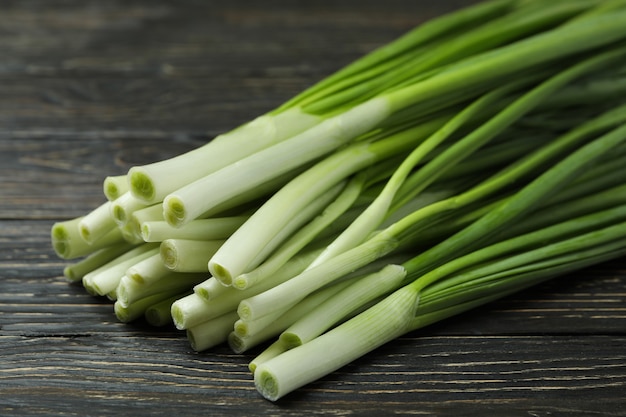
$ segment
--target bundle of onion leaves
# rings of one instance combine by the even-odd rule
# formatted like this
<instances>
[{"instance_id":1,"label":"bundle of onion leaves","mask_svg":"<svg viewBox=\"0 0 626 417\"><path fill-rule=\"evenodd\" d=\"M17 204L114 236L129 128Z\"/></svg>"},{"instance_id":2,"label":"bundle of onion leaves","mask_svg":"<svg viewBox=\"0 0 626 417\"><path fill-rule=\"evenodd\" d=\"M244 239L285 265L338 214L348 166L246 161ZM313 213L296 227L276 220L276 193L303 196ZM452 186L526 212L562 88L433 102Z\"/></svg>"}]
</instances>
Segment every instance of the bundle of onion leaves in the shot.
<instances>
[{"instance_id":1,"label":"bundle of onion leaves","mask_svg":"<svg viewBox=\"0 0 626 417\"><path fill-rule=\"evenodd\" d=\"M626 254L626 53L626 1L573 0L496 0L469 7L422 24L402 37L347 66L272 111L192 151L164 161L132 168L124 175L107 177L104 182L105 203L81 217L57 223L52 228L52 243L59 257L77 260L65 269L67 279L81 281L89 293L109 297L121 322L143 317L156 326L172 322L186 332L193 348L201 351L226 341L238 353L265 342L268 348L250 363L259 393L273 401L403 334L551 278Z\"/></svg>"}]
</instances>

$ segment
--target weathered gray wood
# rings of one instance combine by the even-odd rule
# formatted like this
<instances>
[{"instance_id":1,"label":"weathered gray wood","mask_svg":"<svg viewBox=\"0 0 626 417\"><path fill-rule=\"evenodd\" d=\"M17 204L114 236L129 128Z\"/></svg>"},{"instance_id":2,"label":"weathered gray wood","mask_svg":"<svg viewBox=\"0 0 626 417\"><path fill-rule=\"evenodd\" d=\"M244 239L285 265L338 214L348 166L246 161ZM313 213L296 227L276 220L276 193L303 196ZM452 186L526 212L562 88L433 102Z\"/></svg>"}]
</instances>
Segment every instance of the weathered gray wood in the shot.
<instances>
[{"instance_id":1,"label":"weathered gray wood","mask_svg":"<svg viewBox=\"0 0 626 417\"><path fill-rule=\"evenodd\" d=\"M103 2L93 0L76 4L69 2L3 2L0 73L3 88L0 92L0 126L62 128L89 130L105 128L200 132L217 132L231 128L278 105L304 88L359 56L405 32L421 21L471 1L451 1L440 3L412 4L396 0L381 8L374 3L352 0L339 3L330 1L272 2L231 1L227 3L184 1L179 2L123 1Z\"/></svg>"},{"instance_id":2,"label":"weathered gray wood","mask_svg":"<svg viewBox=\"0 0 626 417\"><path fill-rule=\"evenodd\" d=\"M24 415L69 415L81 410L98 415L167 415L175 410L189 415L211 414L230 415L307 415L315 413L331 414L370 415L375 409L386 414L452 415L481 416L487 412L508 415L623 415L625 410L621 395L626 378L624 371L625 353L615 351L626 341L624 337L590 336L586 338L549 336L525 337L435 337L403 338L308 386L274 406L268 404L253 390L244 359L221 348L209 354L190 355L181 344L167 338L145 335L134 337L121 333L115 336L33 337L3 336L0 341L13 360L2 364L2 403L8 413Z\"/></svg>"},{"instance_id":3,"label":"weathered gray wood","mask_svg":"<svg viewBox=\"0 0 626 417\"><path fill-rule=\"evenodd\" d=\"M93 132L60 132L38 131L14 132L0 136L0 178L2 197L0 201L0 219L47 219L54 220L65 219L85 214L105 201L101 184L106 176L126 173L131 166L148 163L171 157L206 143L210 139L206 135L198 137L184 133L177 136L163 132L147 130L143 132L117 132L113 131Z\"/></svg>"}]
</instances>

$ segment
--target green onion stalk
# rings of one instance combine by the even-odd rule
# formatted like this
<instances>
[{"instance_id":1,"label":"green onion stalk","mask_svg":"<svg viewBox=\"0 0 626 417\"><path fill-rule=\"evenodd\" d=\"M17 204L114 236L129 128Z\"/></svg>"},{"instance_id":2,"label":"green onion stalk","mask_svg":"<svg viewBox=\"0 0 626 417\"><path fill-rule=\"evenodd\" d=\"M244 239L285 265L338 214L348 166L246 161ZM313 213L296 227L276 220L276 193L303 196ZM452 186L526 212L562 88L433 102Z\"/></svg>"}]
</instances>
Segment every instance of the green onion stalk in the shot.
<instances>
[{"instance_id":1,"label":"green onion stalk","mask_svg":"<svg viewBox=\"0 0 626 417\"><path fill-rule=\"evenodd\" d=\"M276 310L289 308L307 295L347 273L399 248L404 238L416 233L414 229L434 215L442 211L449 211L490 195L508 185L520 180L535 169L561 153L566 152L568 148L588 137L590 133L624 121L626 106L605 115L565 135L519 163L506 168L467 192L429 205L416 211L388 227L377 232L373 237L361 243L361 236L353 238L354 246L321 263L314 262L312 266L299 275L253 298L245 300L244 308L247 315L259 317ZM537 102L582 73L623 56L624 51L618 49L619 55L612 52L586 60L556 75L519 98L487 122L456 143L431 163L435 164L440 160L452 160L467 149L466 143L472 144L490 138L494 130L501 132L511 123L528 111ZM372 232L380 222L376 214L373 219L367 217ZM481 239L485 237L477 234L475 239ZM448 252L447 256L453 256L455 252ZM351 232L350 226L345 230ZM365 214L370 215L366 209ZM429 257L433 260L439 258Z\"/></svg>"},{"instance_id":2,"label":"green onion stalk","mask_svg":"<svg viewBox=\"0 0 626 417\"><path fill-rule=\"evenodd\" d=\"M575 150L494 209L456 234L404 264L410 284L392 295L367 312L337 329L344 329L343 340L349 340L353 326L364 333L360 338L363 343L359 346L349 343L345 355L352 354L350 361L367 352L362 348L372 349L385 342L424 325L488 301L565 272L624 254L623 224L611 225L603 229L591 231L548 247L542 247L526 254L540 266L526 266L518 276L513 265L503 276L516 276L504 285L490 287L507 287L491 296L482 286L478 277L470 286L480 288L481 297L460 302L457 298L442 307L433 307L434 312L429 312L419 319L416 315L417 307L422 301L422 292L437 284L451 266L474 248L494 242L499 231L525 215L529 211L580 175L610 151L620 148L626 139L626 127L623 120L624 108L620 108L585 125L551 144L539 158L528 158L472 191L479 194L497 182L507 181L507 175L518 170L530 161L535 163L555 152L567 152L570 145L591 135L592 140ZM259 390L266 398L274 400L296 388L320 377L346 363L341 360L343 353L326 360L310 354L312 349L327 350L330 344L320 348L322 341L316 342L314 331L313 340L295 349L268 360L267 364L256 362L255 381ZM287 286L312 291L316 289L302 278L308 272L312 278L314 268L292 281L245 302L246 314L266 315L278 306L274 305L268 310L272 291L277 294ZM323 275L328 277L331 271L337 271L339 265L353 265L358 253L348 251L345 256L339 256L326 263L333 266L323 269ZM521 241L515 240L498 243L495 247L487 246L492 257L501 256L504 248L525 249ZM584 221L578 218L574 222L559 224L556 230L565 234L573 234ZM303 338L292 330L288 330L281 339L284 344L301 345ZM600 212L599 217L606 222L623 220L612 212ZM388 237L385 229L370 240L377 240L383 235L382 244L393 244L394 236ZM386 250L381 246L362 245L360 249L366 249L365 255ZM543 257L550 258L553 247L562 255L551 263L541 262ZM327 335L320 336L320 340L338 342L334 335L341 332L332 330ZM315 364L315 369L303 369L303 365L296 365L297 361ZM546 241L545 235L551 228L540 230L542 246ZM398 325L382 322L390 317L398 318ZM473 252L471 259L480 263L486 261ZM310 316L309 322L319 324L320 317ZM372 316L377 316L384 329L377 327ZM368 329L359 328L361 322L367 324ZM293 305L293 297L283 304ZM281 369L286 363L288 376ZM347 296L338 295L344 304ZM458 197L451 201L456 205L460 202ZM410 215L408 223L414 224ZM330 276L330 281L340 275ZM447 300L443 294L439 300ZM436 208L436 203L427 208Z\"/></svg>"},{"instance_id":3,"label":"green onion stalk","mask_svg":"<svg viewBox=\"0 0 626 417\"><path fill-rule=\"evenodd\" d=\"M300 324L303 329L288 329L283 335L283 341L299 346L256 365L254 373L256 387L264 397L274 400L335 370L381 345L406 333L562 274L626 254L626 206L621 206L560 223L471 251L429 269L431 262L425 261L428 251L398 267L405 270L407 278L414 280L388 296L369 309L320 336L315 337L317 330L310 330L312 325L319 325L320 314L310 317L308 323ZM563 167L572 161L565 160L500 207L442 243L440 247L455 247L468 236L476 237L476 231L490 232L495 223L514 218L519 209L511 210L511 206L529 207L526 198L553 190L554 184L572 173ZM607 135L579 152L593 152L593 148L603 148L607 153L611 142L626 141L626 126L613 135ZM327 355L328 350L333 349L333 355Z\"/></svg>"}]
</instances>

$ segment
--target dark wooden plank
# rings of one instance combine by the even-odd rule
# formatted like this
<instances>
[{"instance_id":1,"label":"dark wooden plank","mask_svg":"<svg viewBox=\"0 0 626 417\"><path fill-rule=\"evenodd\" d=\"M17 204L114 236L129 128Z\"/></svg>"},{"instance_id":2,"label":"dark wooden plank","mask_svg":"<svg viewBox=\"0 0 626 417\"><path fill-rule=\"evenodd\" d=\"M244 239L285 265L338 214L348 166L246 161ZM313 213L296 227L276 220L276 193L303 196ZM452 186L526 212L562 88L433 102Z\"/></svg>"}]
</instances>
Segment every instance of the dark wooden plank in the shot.
<instances>
[{"instance_id":1,"label":"dark wooden plank","mask_svg":"<svg viewBox=\"0 0 626 417\"><path fill-rule=\"evenodd\" d=\"M74 76L108 74L122 76L133 74L167 76L195 76L210 77L216 74L274 74L279 77L298 71L307 77L322 71L328 72L435 15L475 2L470 0L410 3L399 0L388 1L383 9L376 2L353 0L335 2L331 0L308 0L295 3L283 0L273 0L260 3L247 0L233 0L226 3L211 1L201 2L190 0L172 2L143 0L102 2L95 0L81 2L31 0L27 1L4 1L1 6L3 17L0 49L6 57L0 68L0 73L9 74L57 75L62 73Z\"/></svg>"},{"instance_id":2,"label":"dark wooden plank","mask_svg":"<svg viewBox=\"0 0 626 417\"><path fill-rule=\"evenodd\" d=\"M174 135L178 132L188 132L196 134L214 134L234 127L273 108L303 89L306 81L274 77L261 78L231 75L186 79L154 76L117 78L111 77L30 77L0 76L4 87L0 93L0 121L4 129L10 126L18 126L22 129L89 132L105 130L152 131L163 131Z\"/></svg>"},{"instance_id":3,"label":"dark wooden plank","mask_svg":"<svg viewBox=\"0 0 626 417\"><path fill-rule=\"evenodd\" d=\"M87 133L38 131L16 132L0 136L0 180L2 195L0 202L0 219L65 219L85 214L105 201L101 183L107 175L125 174L131 166L144 164L168 158L206 143L209 137L184 134L172 135L161 132L147 130L143 132L123 132L107 131Z\"/></svg>"},{"instance_id":4,"label":"dark wooden plank","mask_svg":"<svg viewBox=\"0 0 626 417\"><path fill-rule=\"evenodd\" d=\"M315 81L434 15L470 1L447 2L443 5L412 5L397 1L381 11L372 3L352 0L348 2L312 1L298 2L297 6L279 1L259 3L236 0L225 5L213 2L151 2L146 0L130 2L48 2L44 1L4 2L0 7L2 18L0 43L0 80L3 86L0 96L0 123L5 127L96 129L151 129L217 132L232 128L278 105Z\"/></svg>"},{"instance_id":5,"label":"dark wooden plank","mask_svg":"<svg viewBox=\"0 0 626 417\"><path fill-rule=\"evenodd\" d=\"M85 410L97 410L97 415L169 415L175 411L191 415L203 413L229 415L288 415L331 414L370 415L374 409L393 404L393 414L415 413L430 416L452 411L467 416L480 416L498 411L516 415L533 412L537 415L613 416L624 415L626 405L621 394L626 383L626 353L616 354L616 350L626 339L591 336L585 338L563 337L422 337L402 338L293 394L278 404L269 404L255 393L244 359L221 348L211 354L189 355L181 345L160 337L134 337L120 334L112 337L57 337L25 338L14 336L0 337L3 352L10 354L12 360L2 362L0 368L0 404L8 415L69 415L75 413L77 403ZM546 349L559 354L546 357Z\"/></svg>"}]
</instances>

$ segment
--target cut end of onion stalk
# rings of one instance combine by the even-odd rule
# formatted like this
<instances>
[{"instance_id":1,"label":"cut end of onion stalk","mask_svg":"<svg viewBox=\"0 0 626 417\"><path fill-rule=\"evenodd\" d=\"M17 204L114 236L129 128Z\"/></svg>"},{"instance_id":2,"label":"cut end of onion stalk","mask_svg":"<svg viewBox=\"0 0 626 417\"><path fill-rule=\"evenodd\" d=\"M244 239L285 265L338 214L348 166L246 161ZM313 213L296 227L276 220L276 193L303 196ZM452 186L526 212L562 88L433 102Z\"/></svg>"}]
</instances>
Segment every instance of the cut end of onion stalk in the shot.
<instances>
[{"instance_id":1,"label":"cut end of onion stalk","mask_svg":"<svg viewBox=\"0 0 626 417\"><path fill-rule=\"evenodd\" d=\"M224 285L231 286L233 282L233 278L228 269L221 265L213 261L209 261L208 267L210 274L214 277Z\"/></svg>"},{"instance_id":2,"label":"cut end of onion stalk","mask_svg":"<svg viewBox=\"0 0 626 417\"><path fill-rule=\"evenodd\" d=\"M297 334L289 332L284 332L280 335L279 339L281 343L289 349L302 345L302 341L301 339Z\"/></svg>"},{"instance_id":3,"label":"cut end of onion stalk","mask_svg":"<svg viewBox=\"0 0 626 417\"><path fill-rule=\"evenodd\" d=\"M77 224L78 226L80 219L78 218L73 220L57 222L51 227L51 240L53 248L58 256L63 259L70 259L76 257L77 248L80 255L80 247L82 242L76 242L82 239L79 235Z\"/></svg>"},{"instance_id":4,"label":"cut end of onion stalk","mask_svg":"<svg viewBox=\"0 0 626 417\"><path fill-rule=\"evenodd\" d=\"M178 197L174 195L169 195L164 199L163 204L163 217L167 223L174 227L179 227L184 225L187 219L187 215L185 205L183 201Z\"/></svg>"},{"instance_id":5,"label":"cut end of onion stalk","mask_svg":"<svg viewBox=\"0 0 626 417\"><path fill-rule=\"evenodd\" d=\"M234 333L240 336L241 337L245 337L249 335L249 328L247 322L245 322L241 320L237 320L234 325Z\"/></svg>"},{"instance_id":6,"label":"cut end of onion stalk","mask_svg":"<svg viewBox=\"0 0 626 417\"><path fill-rule=\"evenodd\" d=\"M198 324L187 329L187 337L192 349L198 352L205 350L223 343L227 342L228 336L232 330L235 321L237 316L235 312L230 312L220 316Z\"/></svg>"},{"instance_id":7,"label":"cut end of onion stalk","mask_svg":"<svg viewBox=\"0 0 626 417\"><path fill-rule=\"evenodd\" d=\"M116 289L117 301L122 308L126 308L130 305L133 300L131 300L130 290L129 289L126 280L122 279L120 283Z\"/></svg>"},{"instance_id":8,"label":"cut end of onion stalk","mask_svg":"<svg viewBox=\"0 0 626 417\"><path fill-rule=\"evenodd\" d=\"M279 381L270 371L265 369L261 369L259 366L254 373L254 379L255 385L259 393L265 398L271 401L276 401L281 397Z\"/></svg>"},{"instance_id":9,"label":"cut end of onion stalk","mask_svg":"<svg viewBox=\"0 0 626 417\"><path fill-rule=\"evenodd\" d=\"M140 233L143 241L148 242L154 241L151 237L151 227L149 224L145 223L144 224L140 224L138 230L140 230ZM135 222L136 218L134 218L130 221Z\"/></svg>"},{"instance_id":10,"label":"cut end of onion stalk","mask_svg":"<svg viewBox=\"0 0 626 417\"><path fill-rule=\"evenodd\" d=\"M242 290L247 289L250 285L249 286L250 283L246 274L241 274L233 280L232 281L232 286L237 289Z\"/></svg>"},{"instance_id":11,"label":"cut end of onion stalk","mask_svg":"<svg viewBox=\"0 0 626 417\"><path fill-rule=\"evenodd\" d=\"M201 345L197 339L195 334L194 329L188 329L184 332L186 332L186 336L191 348L196 352L200 352L204 350L204 346Z\"/></svg>"},{"instance_id":12,"label":"cut end of onion stalk","mask_svg":"<svg viewBox=\"0 0 626 417\"><path fill-rule=\"evenodd\" d=\"M172 270L176 270L178 263L179 258L176 245L169 240L166 240L160 243L160 256L162 261L166 268Z\"/></svg>"},{"instance_id":13,"label":"cut end of onion stalk","mask_svg":"<svg viewBox=\"0 0 626 417\"><path fill-rule=\"evenodd\" d=\"M196 295L206 301L208 301L211 299L211 295L209 291L205 288L197 286L193 288L193 290Z\"/></svg>"},{"instance_id":14,"label":"cut end of onion stalk","mask_svg":"<svg viewBox=\"0 0 626 417\"><path fill-rule=\"evenodd\" d=\"M170 313L174 324L177 329L180 330L185 330L185 312L175 303L172 304Z\"/></svg>"},{"instance_id":15,"label":"cut end of onion stalk","mask_svg":"<svg viewBox=\"0 0 626 417\"><path fill-rule=\"evenodd\" d=\"M171 316L168 314L166 315L162 313L162 311L156 308L148 308L144 314L147 322L151 325L157 327L161 327L171 323Z\"/></svg>"},{"instance_id":16,"label":"cut end of onion stalk","mask_svg":"<svg viewBox=\"0 0 626 417\"><path fill-rule=\"evenodd\" d=\"M93 296L101 295L95 290L93 282L91 274L86 274L82 279L82 284L87 293Z\"/></svg>"},{"instance_id":17,"label":"cut end of onion stalk","mask_svg":"<svg viewBox=\"0 0 626 417\"><path fill-rule=\"evenodd\" d=\"M117 176L109 176L104 179L103 184L103 192L106 198L110 201L116 200L118 198L128 190L128 185L126 175L121 175Z\"/></svg>"},{"instance_id":18,"label":"cut end of onion stalk","mask_svg":"<svg viewBox=\"0 0 626 417\"><path fill-rule=\"evenodd\" d=\"M85 224L80 224L79 227L79 233L82 238L87 242L92 242L92 234L89 226Z\"/></svg>"},{"instance_id":19,"label":"cut end of onion stalk","mask_svg":"<svg viewBox=\"0 0 626 417\"><path fill-rule=\"evenodd\" d=\"M54 240L53 243L53 250L54 248L56 254L61 258L66 259L69 257L70 249L70 247L65 240Z\"/></svg>"},{"instance_id":20,"label":"cut end of onion stalk","mask_svg":"<svg viewBox=\"0 0 626 417\"><path fill-rule=\"evenodd\" d=\"M68 232L65 225L61 222L54 224L51 229L51 238L54 240L63 240L67 239L68 235Z\"/></svg>"},{"instance_id":21,"label":"cut end of onion stalk","mask_svg":"<svg viewBox=\"0 0 626 417\"><path fill-rule=\"evenodd\" d=\"M244 300L239 303L237 310L238 316L239 316L241 320L250 320L253 318L252 311L251 307L249 305L246 300Z\"/></svg>"},{"instance_id":22,"label":"cut end of onion stalk","mask_svg":"<svg viewBox=\"0 0 626 417\"><path fill-rule=\"evenodd\" d=\"M69 266L64 267L63 272L64 277L70 282L75 283L73 282L78 282L82 277L81 275L77 274L75 270L72 265L67 265Z\"/></svg>"},{"instance_id":23,"label":"cut end of onion stalk","mask_svg":"<svg viewBox=\"0 0 626 417\"><path fill-rule=\"evenodd\" d=\"M126 276L130 279L134 281L139 284L144 284L145 280L141 273L139 273L133 266L126 271Z\"/></svg>"},{"instance_id":24,"label":"cut end of onion stalk","mask_svg":"<svg viewBox=\"0 0 626 417\"><path fill-rule=\"evenodd\" d=\"M131 193L136 197L147 202L151 202L155 198L156 192L153 182L149 175L140 169L140 167L134 167L129 170L129 180Z\"/></svg>"},{"instance_id":25,"label":"cut end of onion stalk","mask_svg":"<svg viewBox=\"0 0 626 417\"><path fill-rule=\"evenodd\" d=\"M234 353L239 354L244 353L248 348L248 347L243 338L234 332L231 332L228 337L227 341L230 348Z\"/></svg>"},{"instance_id":26,"label":"cut end of onion stalk","mask_svg":"<svg viewBox=\"0 0 626 417\"><path fill-rule=\"evenodd\" d=\"M121 205L114 203L113 202L111 209L111 214L113 218L119 226L123 226L127 223L128 219L127 213Z\"/></svg>"},{"instance_id":27,"label":"cut end of onion stalk","mask_svg":"<svg viewBox=\"0 0 626 417\"><path fill-rule=\"evenodd\" d=\"M119 302L115 302L114 305L114 313L119 321L123 323L128 323L133 320L134 317L132 315L130 311L127 306L123 305Z\"/></svg>"}]
</instances>

